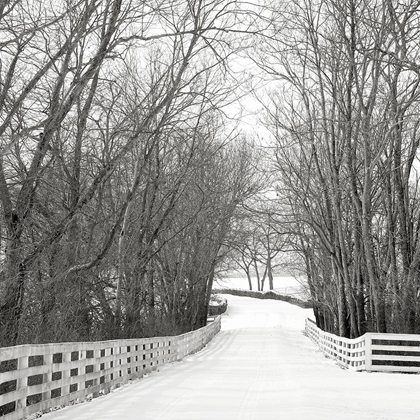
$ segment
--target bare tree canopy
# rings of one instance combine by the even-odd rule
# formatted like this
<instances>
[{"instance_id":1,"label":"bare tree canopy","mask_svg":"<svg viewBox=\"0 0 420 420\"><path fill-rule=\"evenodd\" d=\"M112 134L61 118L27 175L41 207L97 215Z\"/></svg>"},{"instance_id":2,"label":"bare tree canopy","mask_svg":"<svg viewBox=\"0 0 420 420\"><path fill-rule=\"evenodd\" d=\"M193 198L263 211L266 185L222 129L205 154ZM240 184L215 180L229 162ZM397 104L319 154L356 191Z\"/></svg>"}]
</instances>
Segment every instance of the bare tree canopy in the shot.
<instances>
[{"instance_id":1,"label":"bare tree canopy","mask_svg":"<svg viewBox=\"0 0 420 420\"><path fill-rule=\"evenodd\" d=\"M235 208L252 192L253 186L247 184L246 170L251 158L242 147L244 140L226 118L224 108L231 103L241 82L230 70L230 56L240 49L253 17L244 12L245 3L220 1L56 1L3 2L0 11L0 200L1 209L0 334L2 346L26 342L83 340L182 331L201 326L205 321L214 268Z\"/></svg>"},{"instance_id":2,"label":"bare tree canopy","mask_svg":"<svg viewBox=\"0 0 420 420\"><path fill-rule=\"evenodd\" d=\"M417 333L420 326L419 296L420 276L418 147L419 143L419 51L418 43L420 15L418 2L357 2L352 0L340 1L312 1L283 2L280 8L274 3L269 6L272 29L254 61L267 77L277 81L276 88L267 93L267 123L276 141L275 157L277 162L279 203L287 210L282 222L294 230L294 245L305 263L312 296L317 305L316 312L318 325L341 335L355 337L367 331Z\"/></svg>"}]
</instances>

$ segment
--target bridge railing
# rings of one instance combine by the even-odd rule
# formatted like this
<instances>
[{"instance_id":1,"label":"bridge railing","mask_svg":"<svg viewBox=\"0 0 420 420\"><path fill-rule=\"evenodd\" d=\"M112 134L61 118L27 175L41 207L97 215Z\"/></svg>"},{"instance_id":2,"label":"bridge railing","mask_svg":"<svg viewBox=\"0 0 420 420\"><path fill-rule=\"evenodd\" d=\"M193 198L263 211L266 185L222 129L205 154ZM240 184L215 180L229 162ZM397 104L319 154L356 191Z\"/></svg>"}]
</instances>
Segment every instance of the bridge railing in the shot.
<instances>
[{"instance_id":1,"label":"bridge railing","mask_svg":"<svg viewBox=\"0 0 420 420\"><path fill-rule=\"evenodd\" d=\"M305 330L307 335L313 340L326 355L335 359L342 366L357 371L394 372L407 372L420 373L420 334L414 334L367 333L360 337L353 339L349 339L326 332L317 327L312 319L306 318Z\"/></svg>"},{"instance_id":2,"label":"bridge railing","mask_svg":"<svg viewBox=\"0 0 420 420\"><path fill-rule=\"evenodd\" d=\"M187 355L199 351L221 330L221 318L219 315L214 321L201 329L178 336L174 336L120 340L32 345L23 345L12 347L0 348L0 420L18 420L37 412L46 411L51 408L65 405L75 400L96 397L145 374L169 362L180 360Z\"/></svg>"}]
</instances>

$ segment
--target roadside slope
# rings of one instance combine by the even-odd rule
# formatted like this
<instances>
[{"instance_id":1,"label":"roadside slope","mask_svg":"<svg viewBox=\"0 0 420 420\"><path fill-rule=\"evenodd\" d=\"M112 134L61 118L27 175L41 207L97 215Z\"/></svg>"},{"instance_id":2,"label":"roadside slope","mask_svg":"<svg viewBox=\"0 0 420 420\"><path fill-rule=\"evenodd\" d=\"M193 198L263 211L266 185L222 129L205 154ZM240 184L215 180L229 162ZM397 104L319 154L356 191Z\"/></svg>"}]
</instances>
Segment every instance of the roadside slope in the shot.
<instances>
[{"instance_id":1,"label":"roadside slope","mask_svg":"<svg viewBox=\"0 0 420 420\"><path fill-rule=\"evenodd\" d=\"M420 419L420 405L420 375L369 373L359 373L342 370L331 360L325 358L308 338L303 335L304 317L311 314L311 309L304 309L282 302L225 295L229 301L228 310L222 320L222 330L201 352L187 357L181 362L165 366L149 376L124 387L113 393L90 402L69 407L43 416L45 420L95 419L130 420L216 420L345 419Z\"/></svg>"}]
</instances>

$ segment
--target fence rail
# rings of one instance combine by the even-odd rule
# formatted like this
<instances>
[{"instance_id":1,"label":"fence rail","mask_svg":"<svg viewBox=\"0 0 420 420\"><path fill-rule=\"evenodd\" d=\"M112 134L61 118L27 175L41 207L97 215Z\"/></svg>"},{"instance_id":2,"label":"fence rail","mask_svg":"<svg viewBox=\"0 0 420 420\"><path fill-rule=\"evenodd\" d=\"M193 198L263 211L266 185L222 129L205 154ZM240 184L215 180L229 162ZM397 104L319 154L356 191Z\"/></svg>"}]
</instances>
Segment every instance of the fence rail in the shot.
<instances>
[{"instance_id":1,"label":"fence rail","mask_svg":"<svg viewBox=\"0 0 420 420\"><path fill-rule=\"evenodd\" d=\"M420 334L414 334L367 333L360 337L353 339L349 339L326 332L317 327L314 321L306 317L305 329L306 333L319 347L326 355L335 359L342 366L357 371L394 372L405 372L420 373Z\"/></svg>"},{"instance_id":2,"label":"fence rail","mask_svg":"<svg viewBox=\"0 0 420 420\"><path fill-rule=\"evenodd\" d=\"M74 400L98 396L101 392L106 393L132 379L138 378L166 363L180 360L187 355L200 350L221 330L221 318L219 315L214 321L201 329L177 336L94 342L49 344L37 345L24 345L0 349L0 420L18 420L34 413L47 410L53 407L65 405Z\"/></svg>"}]
</instances>

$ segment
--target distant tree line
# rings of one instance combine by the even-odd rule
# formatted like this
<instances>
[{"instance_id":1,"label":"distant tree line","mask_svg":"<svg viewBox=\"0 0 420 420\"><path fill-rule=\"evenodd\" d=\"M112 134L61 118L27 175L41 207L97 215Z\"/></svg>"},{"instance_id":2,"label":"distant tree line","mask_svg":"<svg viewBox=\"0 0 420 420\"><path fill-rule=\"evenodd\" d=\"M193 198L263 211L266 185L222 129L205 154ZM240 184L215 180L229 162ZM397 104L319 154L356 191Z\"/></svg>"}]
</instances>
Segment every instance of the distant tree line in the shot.
<instances>
[{"instance_id":1,"label":"distant tree line","mask_svg":"<svg viewBox=\"0 0 420 420\"><path fill-rule=\"evenodd\" d=\"M181 333L205 324L215 268L223 255L224 243L237 207L252 194L257 186L253 173L253 148L235 129L224 110L238 91L240 79L230 71L229 57L244 41L232 28L245 35L251 14L241 13L241 2L211 1L76 0L72 1L23 0L18 2L1 2L0 10L0 346L6 346L29 342L48 342L104 339Z\"/></svg>"},{"instance_id":2,"label":"distant tree line","mask_svg":"<svg viewBox=\"0 0 420 420\"><path fill-rule=\"evenodd\" d=\"M266 122L276 141L274 169L277 173L277 199L272 214L291 238L289 245L302 257L315 307L316 323L323 329L348 337L358 336L367 331L413 333L420 332L420 192L419 162L420 120L420 5L418 1L395 2L391 1L362 2L354 0L304 0L300 1L269 2L265 16L271 22L271 30L253 58L266 77L276 81L276 87L265 92Z\"/></svg>"},{"instance_id":3,"label":"distant tree line","mask_svg":"<svg viewBox=\"0 0 420 420\"><path fill-rule=\"evenodd\" d=\"M228 238L227 242L230 250L228 261L231 268L239 269L241 273L245 274L248 284L249 290L253 290L253 283L252 278L256 278L256 285L257 291L270 290L274 290L274 271L283 264L279 254L286 246L287 238L276 230L276 222L271 219L269 212L269 207L265 205L264 193L247 200L245 207L240 210L236 215L232 229L232 233ZM259 175L262 185L267 185L267 177L262 172L266 170L260 168Z\"/></svg>"}]
</instances>

